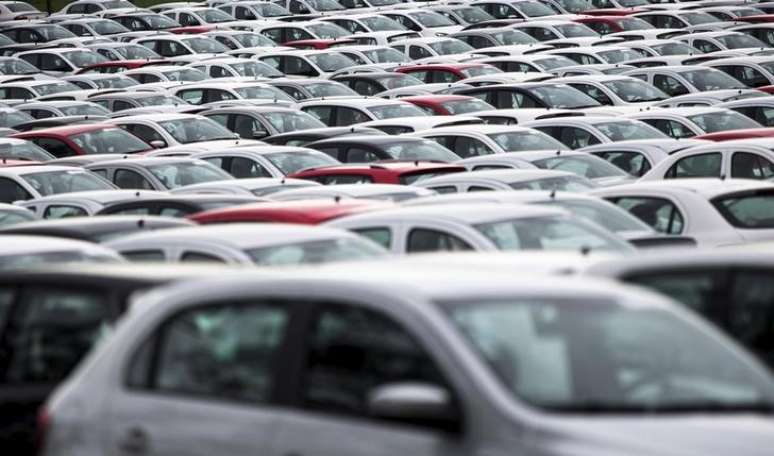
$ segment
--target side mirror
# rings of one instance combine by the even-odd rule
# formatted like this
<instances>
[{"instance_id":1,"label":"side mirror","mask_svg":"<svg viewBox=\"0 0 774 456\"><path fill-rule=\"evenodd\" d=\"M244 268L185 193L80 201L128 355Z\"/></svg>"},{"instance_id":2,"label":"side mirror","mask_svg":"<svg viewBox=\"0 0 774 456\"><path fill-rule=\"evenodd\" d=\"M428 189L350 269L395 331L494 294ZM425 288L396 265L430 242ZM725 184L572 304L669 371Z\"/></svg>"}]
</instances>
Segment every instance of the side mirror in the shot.
<instances>
[{"instance_id":1,"label":"side mirror","mask_svg":"<svg viewBox=\"0 0 774 456\"><path fill-rule=\"evenodd\" d=\"M149 144L154 148L156 149L160 149L166 147L167 145L164 141L160 140L151 140Z\"/></svg>"},{"instance_id":2,"label":"side mirror","mask_svg":"<svg viewBox=\"0 0 774 456\"><path fill-rule=\"evenodd\" d=\"M391 383L373 389L368 395L368 410L370 415L377 418L403 422L407 422L442 428L448 430L458 430L460 423L459 414L448 391L444 388L431 384L405 382L407 383Z\"/></svg>"},{"instance_id":3,"label":"side mirror","mask_svg":"<svg viewBox=\"0 0 774 456\"><path fill-rule=\"evenodd\" d=\"M252 135L252 138L258 140L265 138L269 135L268 131L257 130L259 131L254 131Z\"/></svg>"}]
</instances>

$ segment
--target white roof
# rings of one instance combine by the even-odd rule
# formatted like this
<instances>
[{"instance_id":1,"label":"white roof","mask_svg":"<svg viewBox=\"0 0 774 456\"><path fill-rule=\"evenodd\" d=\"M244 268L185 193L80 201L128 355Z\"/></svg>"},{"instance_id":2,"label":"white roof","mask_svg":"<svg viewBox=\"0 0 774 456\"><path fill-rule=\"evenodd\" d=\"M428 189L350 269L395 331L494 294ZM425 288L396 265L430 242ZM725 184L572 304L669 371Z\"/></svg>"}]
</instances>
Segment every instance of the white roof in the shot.
<instances>
[{"instance_id":1,"label":"white roof","mask_svg":"<svg viewBox=\"0 0 774 456\"><path fill-rule=\"evenodd\" d=\"M533 205L519 205L507 206L495 203L488 203L468 204L460 203L460 204L416 206L405 206L397 208L358 214L342 217L330 223L335 225L339 221L346 223L354 221L361 222L396 222L402 220L428 220L434 222L445 221L463 224L475 224L486 223L503 220L510 220L522 218L565 216L569 213L564 210Z\"/></svg>"}]
</instances>

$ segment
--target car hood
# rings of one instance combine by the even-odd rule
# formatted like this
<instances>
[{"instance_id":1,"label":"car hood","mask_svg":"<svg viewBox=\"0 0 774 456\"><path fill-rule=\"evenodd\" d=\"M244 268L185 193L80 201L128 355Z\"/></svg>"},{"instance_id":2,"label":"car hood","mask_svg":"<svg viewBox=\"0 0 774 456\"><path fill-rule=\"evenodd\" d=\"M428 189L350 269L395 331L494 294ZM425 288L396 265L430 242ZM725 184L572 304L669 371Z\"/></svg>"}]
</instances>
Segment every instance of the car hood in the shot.
<instances>
[{"instance_id":1,"label":"car hood","mask_svg":"<svg viewBox=\"0 0 774 456\"><path fill-rule=\"evenodd\" d=\"M557 419L557 427L541 437L560 448L556 453L561 455L594 454L598 456L609 456L625 454L631 456L726 456L734 454L749 456L769 456L774 442L774 417L750 414L727 414L723 415L696 414L692 415L655 415L647 417L633 417L619 415L590 420L588 415L579 416L569 419Z\"/></svg>"}]
</instances>

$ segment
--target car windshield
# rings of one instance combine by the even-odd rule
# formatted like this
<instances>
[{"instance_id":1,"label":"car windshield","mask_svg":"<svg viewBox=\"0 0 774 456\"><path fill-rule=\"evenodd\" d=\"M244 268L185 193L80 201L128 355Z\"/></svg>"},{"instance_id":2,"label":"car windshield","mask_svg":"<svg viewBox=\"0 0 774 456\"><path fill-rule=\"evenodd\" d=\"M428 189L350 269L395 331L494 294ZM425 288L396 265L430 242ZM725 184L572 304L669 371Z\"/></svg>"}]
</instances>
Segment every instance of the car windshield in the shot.
<instances>
[{"instance_id":1,"label":"car windshield","mask_svg":"<svg viewBox=\"0 0 774 456\"><path fill-rule=\"evenodd\" d=\"M204 22L209 24L218 23L230 22L235 20L235 18L228 14L220 10L214 9L206 9L197 11L196 13Z\"/></svg>"},{"instance_id":2,"label":"car windshield","mask_svg":"<svg viewBox=\"0 0 774 456\"><path fill-rule=\"evenodd\" d=\"M121 0L112 0L101 4L107 9L127 8L131 8L133 9L137 7L129 1Z\"/></svg>"},{"instance_id":3,"label":"car windshield","mask_svg":"<svg viewBox=\"0 0 774 456\"><path fill-rule=\"evenodd\" d=\"M580 24L567 24L565 25L559 25L553 26L566 38L574 38L591 37L595 37L600 36L595 31L584 25Z\"/></svg>"},{"instance_id":4,"label":"car windshield","mask_svg":"<svg viewBox=\"0 0 774 456\"><path fill-rule=\"evenodd\" d=\"M336 39L345 37L350 35L351 33L343 28L331 23L318 23L314 24L307 24L307 28L315 34L317 38L322 39Z\"/></svg>"},{"instance_id":5,"label":"car windshield","mask_svg":"<svg viewBox=\"0 0 774 456\"><path fill-rule=\"evenodd\" d=\"M713 200L712 203L729 223L734 227L748 229L774 229L774 193L769 190L762 190L757 192L748 192L741 194L720 197Z\"/></svg>"},{"instance_id":6,"label":"car windshield","mask_svg":"<svg viewBox=\"0 0 774 456\"><path fill-rule=\"evenodd\" d=\"M618 4L619 3L621 7L628 8L634 8L634 7L650 5L651 3L647 0L618 0Z\"/></svg>"},{"instance_id":7,"label":"car windshield","mask_svg":"<svg viewBox=\"0 0 774 456\"><path fill-rule=\"evenodd\" d=\"M34 30L43 37L45 41L59 40L60 39L75 38L76 36L68 30L63 27L56 25L35 25Z\"/></svg>"},{"instance_id":8,"label":"car windshield","mask_svg":"<svg viewBox=\"0 0 774 456\"><path fill-rule=\"evenodd\" d=\"M409 103L403 103L399 104L394 104L370 107L366 109L373 114L378 119L387 119L401 117L427 116L427 114L419 108Z\"/></svg>"},{"instance_id":9,"label":"car windshield","mask_svg":"<svg viewBox=\"0 0 774 456\"><path fill-rule=\"evenodd\" d=\"M728 49L755 48L763 48L770 47L756 38L741 32L738 33L730 33L726 35L718 36L715 39L720 42Z\"/></svg>"},{"instance_id":10,"label":"car windshield","mask_svg":"<svg viewBox=\"0 0 774 456\"><path fill-rule=\"evenodd\" d=\"M397 73L394 75L377 78L377 81L381 84L387 89L393 89L413 86L422 85L424 84L424 82L410 75Z\"/></svg>"},{"instance_id":11,"label":"car windshield","mask_svg":"<svg viewBox=\"0 0 774 456\"><path fill-rule=\"evenodd\" d=\"M182 68L178 69L173 69L162 71L163 75L170 81L176 82L180 81L189 82L194 82L206 80L207 78L206 74L202 71L191 68Z\"/></svg>"},{"instance_id":12,"label":"car windshield","mask_svg":"<svg viewBox=\"0 0 774 456\"><path fill-rule=\"evenodd\" d=\"M313 151L295 151L291 152L279 152L264 155L271 163L282 171L286 175L295 173L305 169L316 168L336 165L340 163L335 159L325 153Z\"/></svg>"},{"instance_id":13,"label":"car windshield","mask_svg":"<svg viewBox=\"0 0 774 456\"><path fill-rule=\"evenodd\" d=\"M300 130L322 128L326 128L326 125L312 116L304 112L282 111L284 112L267 112L262 114L265 119L271 124L271 126L281 133L283 133Z\"/></svg>"},{"instance_id":14,"label":"car windshield","mask_svg":"<svg viewBox=\"0 0 774 456\"><path fill-rule=\"evenodd\" d=\"M74 65L79 68L81 68L92 65L109 61L106 57L103 56L98 53L91 51L72 51L64 54L65 57Z\"/></svg>"},{"instance_id":15,"label":"car windshield","mask_svg":"<svg viewBox=\"0 0 774 456\"><path fill-rule=\"evenodd\" d=\"M538 86L528 89L530 93L551 108L561 108L566 109L592 107L601 106L598 102L584 93L569 86L563 85Z\"/></svg>"},{"instance_id":16,"label":"car windshield","mask_svg":"<svg viewBox=\"0 0 774 456\"><path fill-rule=\"evenodd\" d=\"M186 118L159 122L159 125L178 142L184 144L206 141L231 139L235 139L235 134L216 122L207 118Z\"/></svg>"},{"instance_id":17,"label":"car windshield","mask_svg":"<svg viewBox=\"0 0 774 456\"><path fill-rule=\"evenodd\" d=\"M649 23L644 20L637 18L629 17L624 18L620 18L617 23L624 31L645 30L654 29L655 27Z\"/></svg>"},{"instance_id":18,"label":"car windshield","mask_svg":"<svg viewBox=\"0 0 774 456\"><path fill-rule=\"evenodd\" d=\"M123 26L116 22L111 20L102 20L96 21L92 20L88 23L98 34L103 35L110 35L129 32L129 30Z\"/></svg>"},{"instance_id":19,"label":"car windshield","mask_svg":"<svg viewBox=\"0 0 774 456\"><path fill-rule=\"evenodd\" d=\"M685 71L678 73L699 91L706 91L728 89L746 89L745 85L722 71L714 69L704 69L700 70L695 70Z\"/></svg>"},{"instance_id":20,"label":"car windshield","mask_svg":"<svg viewBox=\"0 0 774 456\"><path fill-rule=\"evenodd\" d=\"M153 148L135 136L119 128L106 128L73 135L68 138L87 154L130 154L149 150Z\"/></svg>"},{"instance_id":21,"label":"car windshield","mask_svg":"<svg viewBox=\"0 0 774 456\"><path fill-rule=\"evenodd\" d=\"M99 190L110 190L115 188L105 180L88 171L79 169L73 169L64 171L53 171L23 174L21 178L42 196L46 196L64 193Z\"/></svg>"},{"instance_id":22,"label":"car windshield","mask_svg":"<svg viewBox=\"0 0 774 456\"><path fill-rule=\"evenodd\" d=\"M148 23L151 30L162 30L176 27L180 27L180 24L174 20L166 16L157 14L142 16L142 20Z\"/></svg>"},{"instance_id":23,"label":"car windshield","mask_svg":"<svg viewBox=\"0 0 774 456\"><path fill-rule=\"evenodd\" d=\"M631 140L656 139L667 139L665 134L643 122L631 120L622 120L618 121L597 123L593 126L598 129L604 136L614 142L618 141Z\"/></svg>"},{"instance_id":24,"label":"car windshield","mask_svg":"<svg viewBox=\"0 0 774 456\"><path fill-rule=\"evenodd\" d=\"M645 82L634 78L625 79L602 82L603 85L609 89L616 95L623 100L627 102L642 102L657 101L666 99L669 97L660 90Z\"/></svg>"},{"instance_id":25,"label":"car windshield","mask_svg":"<svg viewBox=\"0 0 774 456\"><path fill-rule=\"evenodd\" d=\"M83 104L78 104L66 106L62 106L58 108L65 116L104 116L106 117L110 115L110 111L97 104L89 103L81 103Z\"/></svg>"},{"instance_id":26,"label":"car windshield","mask_svg":"<svg viewBox=\"0 0 774 456\"><path fill-rule=\"evenodd\" d=\"M639 414L770 410L774 401L772 381L763 370L730 347L704 324L699 324L662 305L641 305L647 302L616 303L610 300L577 297L546 299L531 298L443 302L439 304L447 311L451 321L500 382L519 400L535 407L559 413L635 413Z\"/></svg>"},{"instance_id":27,"label":"car windshield","mask_svg":"<svg viewBox=\"0 0 774 456\"><path fill-rule=\"evenodd\" d=\"M402 1L400 0L369 0L368 4L369 3L373 6L386 6L398 4L402 3Z\"/></svg>"},{"instance_id":28,"label":"car windshield","mask_svg":"<svg viewBox=\"0 0 774 456\"><path fill-rule=\"evenodd\" d=\"M248 62L234 63L228 65L241 76L246 77L258 77L271 78L282 77L283 73L280 72L266 63L258 61L246 61Z\"/></svg>"},{"instance_id":29,"label":"car windshield","mask_svg":"<svg viewBox=\"0 0 774 456\"><path fill-rule=\"evenodd\" d=\"M245 87L235 88L234 90L242 99L255 99L278 100L296 102L284 92L272 86L251 86L249 87Z\"/></svg>"},{"instance_id":30,"label":"car windshield","mask_svg":"<svg viewBox=\"0 0 774 456\"><path fill-rule=\"evenodd\" d=\"M195 160L186 162L170 163L148 166L147 169L168 189L175 189L183 186L222 180L233 179L230 175L224 171L204 161Z\"/></svg>"},{"instance_id":31,"label":"car windshield","mask_svg":"<svg viewBox=\"0 0 774 456\"><path fill-rule=\"evenodd\" d=\"M700 12L684 12L679 15L683 19L691 25L698 25L710 23L715 22L719 22L718 18L708 13Z\"/></svg>"},{"instance_id":32,"label":"car windshield","mask_svg":"<svg viewBox=\"0 0 774 456\"><path fill-rule=\"evenodd\" d=\"M454 162L460 160L460 157L449 150L430 140L420 140L422 141L397 142L384 150L388 155L398 160L431 160L447 162Z\"/></svg>"},{"instance_id":33,"label":"car windshield","mask_svg":"<svg viewBox=\"0 0 774 456\"><path fill-rule=\"evenodd\" d=\"M50 95L65 92L78 91L82 90L79 87L69 82L62 81L49 84L39 84L32 87L34 91L38 93L41 96Z\"/></svg>"},{"instance_id":34,"label":"car windshield","mask_svg":"<svg viewBox=\"0 0 774 456\"><path fill-rule=\"evenodd\" d=\"M652 49L660 55L662 56L683 55L689 55L700 54L701 52L695 48L685 43L679 42L672 43L668 43L656 45L652 46Z\"/></svg>"},{"instance_id":35,"label":"car windshield","mask_svg":"<svg viewBox=\"0 0 774 456\"><path fill-rule=\"evenodd\" d=\"M474 51L474 48L462 41L454 39L448 39L446 40L429 43L429 46L439 55L443 55L460 54L472 51Z\"/></svg>"},{"instance_id":36,"label":"car windshield","mask_svg":"<svg viewBox=\"0 0 774 456\"><path fill-rule=\"evenodd\" d=\"M12 128L20 124L36 120L31 116L23 112L9 109L10 108L0 109L0 127L7 128Z\"/></svg>"},{"instance_id":37,"label":"car windshield","mask_svg":"<svg viewBox=\"0 0 774 456\"><path fill-rule=\"evenodd\" d=\"M464 20L463 21L469 24L473 24L496 19L488 13L486 13L483 9L476 7L458 7L453 11Z\"/></svg>"},{"instance_id":38,"label":"car windshield","mask_svg":"<svg viewBox=\"0 0 774 456\"><path fill-rule=\"evenodd\" d=\"M0 270L21 269L27 269L51 264L76 263L116 263L120 261L115 257L95 254L85 251L74 250L70 251L55 251L30 253L0 256Z\"/></svg>"},{"instance_id":39,"label":"car windshield","mask_svg":"<svg viewBox=\"0 0 774 456\"><path fill-rule=\"evenodd\" d=\"M6 226L24 222L31 221L35 220L33 213L26 210L22 211L14 211L0 210L0 226Z\"/></svg>"},{"instance_id":40,"label":"car windshield","mask_svg":"<svg viewBox=\"0 0 774 456\"><path fill-rule=\"evenodd\" d=\"M574 66L578 64L576 62L566 57L560 56L555 56L551 57L543 58L534 61L534 64L539 67L546 71L568 66Z\"/></svg>"},{"instance_id":41,"label":"car windshield","mask_svg":"<svg viewBox=\"0 0 774 456\"><path fill-rule=\"evenodd\" d=\"M147 60L158 59L162 58L157 53L146 47L141 45L127 44L128 45L112 48L112 49L120 54L125 60Z\"/></svg>"},{"instance_id":42,"label":"car windshield","mask_svg":"<svg viewBox=\"0 0 774 456\"><path fill-rule=\"evenodd\" d=\"M180 40L187 45L196 53L225 53L229 50L225 46L213 39L202 37L193 37Z\"/></svg>"},{"instance_id":43,"label":"car windshield","mask_svg":"<svg viewBox=\"0 0 774 456\"><path fill-rule=\"evenodd\" d=\"M122 76L114 76L116 77L96 79L93 81L99 89L124 88L135 86L139 84L137 81L131 78Z\"/></svg>"},{"instance_id":44,"label":"car windshield","mask_svg":"<svg viewBox=\"0 0 774 456\"><path fill-rule=\"evenodd\" d=\"M372 63L406 63L410 61L406 55L392 48L376 48L374 49L361 51Z\"/></svg>"},{"instance_id":45,"label":"car windshield","mask_svg":"<svg viewBox=\"0 0 774 456\"><path fill-rule=\"evenodd\" d=\"M27 141L24 141L20 143L4 143L0 139L0 158L19 160L23 160L38 161L42 162L55 159L55 157L50 154L45 150L31 142Z\"/></svg>"},{"instance_id":46,"label":"car windshield","mask_svg":"<svg viewBox=\"0 0 774 456\"><path fill-rule=\"evenodd\" d=\"M570 172L591 179L610 177L626 177L629 175L624 171L605 160L589 154L565 156L560 155L531 162L539 168Z\"/></svg>"},{"instance_id":47,"label":"car windshield","mask_svg":"<svg viewBox=\"0 0 774 456\"><path fill-rule=\"evenodd\" d=\"M337 52L330 52L328 53L319 53L306 55L306 56L316 65L325 72L332 72L357 65L354 61L344 55Z\"/></svg>"},{"instance_id":48,"label":"car windshield","mask_svg":"<svg viewBox=\"0 0 774 456\"><path fill-rule=\"evenodd\" d=\"M513 152L533 150L559 150L567 148L563 144L544 133L537 131L523 131L519 132L505 132L486 135L496 142L501 148L507 152Z\"/></svg>"},{"instance_id":49,"label":"car windshield","mask_svg":"<svg viewBox=\"0 0 774 456\"><path fill-rule=\"evenodd\" d=\"M257 265L266 266L273 266L326 263L340 261L364 260L385 256L386 252L375 244L364 239L346 237L345 238L322 240L273 246L247 250L246 252Z\"/></svg>"},{"instance_id":50,"label":"car windshield","mask_svg":"<svg viewBox=\"0 0 774 456\"><path fill-rule=\"evenodd\" d=\"M9 11L14 12L37 12L38 10L29 4L21 2L16 3L6 3L5 5Z\"/></svg>"},{"instance_id":51,"label":"car windshield","mask_svg":"<svg viewBox=\"0 0 774 456\"><path fill-rule=\"evenodd\" d=\"M528 17L537 17L548 16L556 14L552 9L542 3L535 1L521 1L512 3L511 2L511 6L519 10L523 14Z\"/></svg>"},{"instance_id":52,"label":"car windshield","mask_svg":"<svg viewBox=\"0 0 774 456\"><path fill-rule=\"evenodd\" d=\"M440 14L430 11L419 11L406 14L426 28L433 28L453 26L456 25L451 20Z\"/></svg>"},{"instance_id":53,"label":"car windshield","mask_svg":"<svg viewBox=\"0 0 774 456\"><path fill-rule=\"evenodd\" d=\"M725 110L724 111L714 112L698 115L688 116L688 119L695 123L698 127L706 133L713 133L722 131L757 128L761 128L762 125L746 116L735 111Z\"/></svg>"},{"instance_id":54,"label":"car windshield","mask_svg":"<svg viewBox=\"0 0 774 456\"><path fill-rule=\"evenodd\" d=\"M276 4L269 2L263 2L251 5L255 9L260 16L264 18L275 17L289 16L291 15L288 10Z\"/></svg>"},{"instance_id":55,"label":"car windshield","mask_svg":"<svg viewBox=\"0 0 774 456\"><path fill-rule=\"evenodd\" d=\"M318 83L305 84L304 88L310 93L313 98L318 98L340 96L358 96L358 94L348 87L342 84L333 82L322 82Z\"/></svg>"},{"instance_id":56,"label":"car windshield","mask_svg":"<svg viewBox=\"0 0 774 456\"><path fill-rule=\"evenodd\" d=\"M24 60L16 58L10 58L6 59L0 60L0 73L7 75L28 75L40 73L40 70Z\"/></svg>"},{"instance_id":57,"label":"car windshield","mask_svg":"<svg viewBox=\"0 0 774 456\"><path fill-rule=\"evenodd\" d=\"M171 96L163 95L152 95L154 96L149 96L137 98L134 99L140 106L145 107L153 106L172 105L184 105L187 103L179 98Z\"/></svg>"},{"instance_id":58,"label":"car windshield","mask_svg":"<svg viewBox=\"0 0 774 456\"><path fill-rule=\"evenodd\" d=\"M510 251L515 250L567 250L580 251L584 249L611 251L626 251L631 249L626 242L615 238L601 229L597 229L592 225L561 216L551 216L549 217L539 217L523 218L479 224L473 226L494 244L500 250Z\"/></svg>"},{"instance_id":59,"label":"car windshield","mask_svg":"<svg viewBox=\"0 0 774 456\"><path fill-rule=\"evenodd\" d=\"M523 32L516 30L508 30L506 31L490 33L490 36L496 40L499 44L506 45L526 45L538 43L538 40Z\"/></svg>"},{"instance_id":60,"label":"car windshield","mask_svg":"<svg viewBox=\"0 0 774 456\"><path fill-rule=\"evenodd\" d=\"M614 233L652 232L654 230L626 211L613 204L601 199L595 200L589 200L556 198L549 201L542 201L534 204L563 208L577 216L595 223Z\"/></svg>"},{"instance_id":61,"label":"car windshield","mask_svg":"<svg viewBox=\"0 0 774 456\"><path fill-rule=\"evenodd\" d=\"M481 100L474 98L466 100L448 101L442 103L443 108L447 110L452 115L464 114L466 113L496 109L493 106Z\"/></svg>"},{"instance_id":62,"label":"car windshield","mask_svg":"<svg viewBox=\"0 0 774 456\"><path fill-rule=\"evenodd\" d=\"M277 44L269 38L261 34L255 33L245 33L241 34L231 35L241 46L246 47L273 47Z\"/></svg>"},{"instance_id":63,"label":"car windshield","mask_svg":"<svg viewBox=\"0 0 774 456\"><path fill-rule=\"evenodd\" d=\"M599 187L588 179L575 175L567 175L565 176L553 177L510 183L509 186L516 190L546 190L567 191L582 192Z\"/></svg>"},{"instance_id":64,"label":"car windshield","mask_svg":"<svg viewBox=\"0 0 774 456\"><path fill-rule=\"evenodd\" d=\"M636 59L646 57L640 50L622 48L620 49L599 52L599 55L605 62L613 64Z\"/></svg>"},{"instance_id":65,"label":"car windshield","mask_svg":"<svg viewBox=\"0 0 774 456\"><path fill-rule=\"evenodd\" d=\"M402 31L407 29L395 20L386 17L380 16L372 16L368 17L360 18L361 22L372 31Z\"/></svg>"},{"instance_id":66,"label":"car windshield","mask_svg":"<svg viewBox=\"0 0 774 456\"><path fill-rule=\"evenodd\" d=\"M315 10L320 11L338 11L345 10L345 8L335 0L306 0Z\"/></svg>"}]
</instances>

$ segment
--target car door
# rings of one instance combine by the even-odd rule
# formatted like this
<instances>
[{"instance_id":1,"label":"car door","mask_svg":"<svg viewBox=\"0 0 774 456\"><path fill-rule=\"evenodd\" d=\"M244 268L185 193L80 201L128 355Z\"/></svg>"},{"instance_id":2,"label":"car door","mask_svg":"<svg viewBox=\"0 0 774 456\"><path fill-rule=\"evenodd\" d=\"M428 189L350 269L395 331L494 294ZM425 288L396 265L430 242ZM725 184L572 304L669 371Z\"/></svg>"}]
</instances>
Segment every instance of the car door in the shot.
<instances>
[{"instance_id":1,"label":"car door","mask_svg":"<svg viewBox=\"0 0 774 456\"><path fill-rule=\"evenodd\" d=\"M430 338L433 331L414 315L389 308L379 309L367 300L354 303L325 302L309 308L309 323L302 337L304 349L298 358L298 379L292 382L295 408L282 412L271 456L294 455L339 456L392 456L396 454L457 456L471 453L462 434L438 426L379 420L368 415L368 398L376 388L407 382L441 386L456 398L456 390L446 372L451 369L441 363L448 359L439 343ZM357 436L356 440L341 437L348 435ZM306 439L299 436L315 436Z\"/></svg>"},{"instance_id":2,"label":"car door","mask_svg":"<svg viewBox=\"0 0 774 456\"><path fill-rule=\"evenodd\" d=\"M756 153L741 151L736 151L731 154L730 167L730 176L733 178L762 179L771 179L774 175L774 164L767 158L760 154ZM725 175L729 175L727 171Z\"/></svg>"},{"instance_id":3,"label":"car door","mask_svg":"<svg viewBox=\"0 0 774 456\"><path fill-rule=\"evenodd\" d=\"M105 436L106 454L117 455L142 454L146 456L165 456L175 454L194 456L268 454L277 431L278 418L276 406L280 392L287 383L287 352L296 339L288 337L292 327L298 326L294 303L265 298L257 298L236 301L218 300L169 314L162 324L152 329L142 342L131 348L133 354L125 367L124 388L105 404Z\"/></svg>"}]
</instances>

